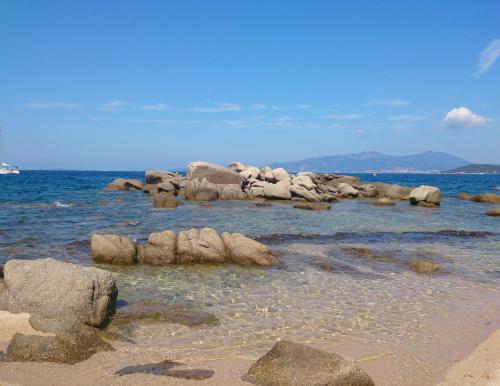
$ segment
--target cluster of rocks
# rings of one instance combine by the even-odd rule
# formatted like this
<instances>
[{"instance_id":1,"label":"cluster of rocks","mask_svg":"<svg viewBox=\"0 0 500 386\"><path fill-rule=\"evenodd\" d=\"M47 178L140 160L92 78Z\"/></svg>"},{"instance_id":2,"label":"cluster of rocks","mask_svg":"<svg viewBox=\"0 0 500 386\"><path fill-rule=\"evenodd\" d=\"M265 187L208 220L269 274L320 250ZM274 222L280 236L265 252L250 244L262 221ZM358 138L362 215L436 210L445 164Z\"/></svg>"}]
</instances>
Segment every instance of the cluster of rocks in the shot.
<instances>
[{"instance_id":1,"label":"cluster of rocks","mask_svg":"<svg viewBox=\"0 0 500 386\"><path fill-rule=\"evenodd\" d=\"M154 196L154 204L158 207L175 207L179 205L176 197L199 201L219 200L245 200L258 198L272 200L288 200L304 202L333 202L340 199L355 198L380 198L375 204L380 206L393 205L396 200L410 200L411 204L428 207L439 206L441 198L439 189L431 186L407 187L395 184L377 183L362 183L358 177L306 172L292 174L281 168L272 169L267 166L263 168L245 165L240 162L233 162L227 167L207 162L191 162L187 169L187 176L160 170L148 170L145 175L145 183L137 180L117 179L107 186L106 190L141 190Z\"/></svg>"},{"instance_id":2,"label":"cluster of rocks","mask_svg":"<svg viewBox=\"0 0 500 386\"><path fill-rule=\"evenodd\" d=\"M93 258L97 262L115 264L139 264L162 265L186 263L233 263L241 265L250 265L269 266L279 264L279 260L268 247L242 234L225 232L220 235L212 228L205 228L199 229L194 228L177 233L169 230L150 234L147 243L143 244L136 243L132 240L123 236L94 234L91 239L91 249Z\"/></svg>"},{"instance_id":3,"label":"cluster of rocks","mask_svg":"<svg viewBox=\"0 0 500 386\"><path fill-rule=\"evenodd\" d=\"M500 204L500 194L488 193L484 193L473 195L466 193L461 193L457 195L457 198L464 200L481 203L492 204ZM486 215L494 217L500 217L500 206L496 206L489 209L485 212ZM497 188L494 189L497 190Z\"/></svg>"},{"instance_id":4,"label":"cluster of rocks","mask_svg":"<svg viewBox=\"0 0 500 386\"><path fill-rule=\"evenodd\" d=\"M74 363L84 360L97 352L113 350L112 346L101 338L99 327L104 327L115 310L117 291L113 277L109 272L91 267L82 267L48 258L35 260L11 260L6 263L4 269L4 277L0 284L0 309L12 313L24 312L31 315L29 321L32 328L49 335L33 335L15 334L10 343L4 357L5 361L42 361Z\"/></svg>"}]
</instances>

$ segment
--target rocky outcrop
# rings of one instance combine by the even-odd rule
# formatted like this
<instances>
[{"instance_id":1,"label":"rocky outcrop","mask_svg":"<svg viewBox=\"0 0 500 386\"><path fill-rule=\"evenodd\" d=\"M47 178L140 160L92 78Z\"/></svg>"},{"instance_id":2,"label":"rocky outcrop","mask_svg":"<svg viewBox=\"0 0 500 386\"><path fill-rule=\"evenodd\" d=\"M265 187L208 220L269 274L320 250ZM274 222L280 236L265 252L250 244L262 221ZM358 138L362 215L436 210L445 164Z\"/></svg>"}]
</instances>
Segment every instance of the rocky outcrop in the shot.
<instances>
[{"instance_id":1,"label":"rocky outcrop","mask_svg":"<svg viewBox=\"0 0 500 386\"><path fill-rule=\"evenodd\" d=\"M197 178L191 180L187 181L185 188L185 195L186 199L190 200L201 201L208 201L215 200L219 199L219 189L217 184L209 182L205 177L201 179Z\"/></svg>"},{"instance_id":2,"label":"rocky outcrop","mask_svg":"<svg viewBox=\"0 0 500 386\"><path fill-rule=\"evenodd\" d=\"M104 324L114 311L117 291L112 275L108 272L97 268L89 267L82 267L48 258L35 260L9 260L5 266L4 280L6 289L1 295L5 300L1 302L9 312L15 313L24 312L46 319L71 321L71 325L78 322L91 326L100 326Z\"/></svg>"},{"instance_id":3,"label":"rocky outcrop","mask_svg":"<svg viewBox=\"0 0 500 386\"><path fill-rule=\"evenodd\" d=\"M276 181L290 181L291 179L289 173L283 168L277 168L272 170L273 176Z\"/></svg>"},{"instance_id":4,"label":"rocky outcrop","mask_svg":"<svg viewBox=\"0 0 500 386\"><path fill-rule=\"evenodd\" d=\"M129 179L120 178L113 180L111 183L106 186L105 190L109 191L130 190L142 190L144 187L144 183L140 181L132 179Z\"/></svg>"},{"instance_id":5,"label":"rocky outcrop","mask_svg":"<svg viewBox=\"0 0 500 386\"><path fill-rule=\"evenodd\" d=\"M280 181L275 184L270 183L266 182L263 182L264 186L263 192L265 197L269 199L276 199L289 200L291 197L290 182L286 181Z\"/></svg>"},{"instance_id":6,"label":"rocky outcrop","mask_svg":"<svg viewBox=\"0 0 500 386\"><path fill-rule=\"evenodd\" d=\"M232 262L241 265L252 265L269 266L278 264L281 262L268 247L239 233L230 233L224 232L222 235L222 239L225 245L227 259Z\"/></svg>"},{"instance_id":7,"label":"rocky outcrop","mask_svg":"<svg viewBox=\"0 0 500 386\"><path fill-rule=\"evenodd\" d=\"M379 193L376 186L373 184L363 184L365 185L360 185L358 189L361 196L364 197L370 198L378 196Z\"/></svg>"},{"instance_id":8,"label":"rocky outcrop","mask_svg":"<svg viewBox=\"0 0 500 386\"><path fill-rule=\"evenodd\" d=\"M436 187L432 186L428 186L422 185L412 190L409 196L410 201L411 205L415 205L427 207L435 207L440 205L441 197L440 190Z\"/></svg>"},{"instance_id":9,"label":"rocky outcrop","mask_svg":"<svg viewBox=\"0 0 500 386\"><path fill-rule=\"evenodd\" d=\"M164 192L163 193L159 193L154 195L154 207L159 208L175 208L178 206L182 205L182 202L176 200L173 194Z\"/></svg>"},{"instance_id":10,"label":"rocky outcrop","mask_svg":"<svg viewBox=\"0 0 500 386\"><path fill-rule=\"evenodd\" d=\"M246 193L242 191L241 186L237 184L227 184L225 185L220 185L218 186L219 192L219 199L224 200L244 200L248 199L248 197Z\"/></svg>"},{"instance_id":11,"label":"rocky outcrop","mask_svg":"<svg viewBox=\"0 0 500 386\"><path fill-rule=\"evenodd\" d=\"M493 207L486 211L488 212L484 213L489 216L500 216L500 207Z\"/></svg>"},{"instance_id":12,"label":"rocky outcrop","mask_svg":"<svg viewBox=\"0 0 500 386\"><path fill-rule=\"evenodd\" d=\"M134 264L136 261L136 256L137 252L135 243L131 240L123 236L94 234L91 238L91 250L93 258L97 262L113 264Z\"/></svg>"},{"instance_id":13,"label":"rocky outcrop","mask_svg":"<svg viewBox=\"0 0 500 386\"><path fill-rule=\"evenodd\" d=\"M239 233L225 233L221 236L213 228L205 228L199 229L194 228L181 232L177 235L171 231L167 231L151 234L146 244L135 245L132 241L124 237L111 235L94 235L91 244L93 254L98 249L98 261L116 264L136 264L165 265L177 263L232 263L244 265L257 265L268 266L278 264L280 261L268 247ZM117 253L122 252L121 247L124 243L126 246L127 260L117 258ZM94 236L105 236L95 238ZM128 244L132 243L133 248ZM110 255L106 255L108 251Z\"/></svg>"},{"instance_id":14,"label":"rocky outcrop","mask_svg":"<svg viewBox=\"0 0 500 386\"><path fill-rule=\"evenodd\" d=\"M275 344L271 350L252 365L248 372L242 379L248 382L261 385L273 385L302 386L325 385L339 386L343 385L356 386L374 386L374 383L368 374L351 359L346 358L334 353L331 353L304 345L287 341L280 341Z\"/></svg>"},{"instance_id":15,"label":"rocky outcrop","mask_svg":"<svg viewBox=\"0 0 500 386\"><path fill-rule=\"evenodd\" d=\"M341 198L351 198L358 197L360 193L359 190L354 188L354 187L347 183L339 183L337 186L338 191Z\"/></svg>"},{"instance_id":16,"label":"rocky outcrop","mask_svg":"<svg viewBox=\"0 0 500 386\"><path fill-rule=\"evenodd\" d=\"M165 265L176 262L177 240L177 235L172 231L168 230L163 232L149 234L148 243L144 245L137 245L137 260L139 264L158 265Z\"/></svg>"},{"instance_id":17,"label":"rocky outcrop","mask_svg":"<svg viewBox=\"0 0 500 386\"><path fill-rule=\"evenodd\" d=\"M168 171L162 170L149 170L145 172L145 178L146 184L159 184L176 178L177 176L176 174Z\"/></svg>"},{"instance_id":18,"label":"rocky outcrop","mask_svg":"<svg viewBox=\"0 0 500 386\"><path fill-rule=\"evenodd\" d=\"M401 186L396 184L389 184L377 182L372 184L376 186L377 191L379 192L378 197L385 197L393 199L402 200L408 200L411 192L414 188L410 187Z\"/></svg>"},{"instance_id":19,"label":"rocky outcrop","mask_svg":"<svg viewBox=\"0 0 500 386\"><path fill-rule=\"evenodd\" d=\"M188 165L187 174L188 179L201 179L205 178L208 182L216 184L238 184L241 182L241 178L239 174L231 170L220 165L215 164L207 162L192 162Z\"/></svg>"},{"instance_id":20,"label":"rocky outcrop","mask_svg":"<svg viewBox=\"0 0 500 386\"><path fill-rule=\"evenodd\" d=\"M242 179L247 181L253 179L263 179L258 177L262 176L261 175L261 172L259 168L255 167L251 166L253 167L248 167L244 170L240 172L239 173Z\"/></svg>"}]
</instances>

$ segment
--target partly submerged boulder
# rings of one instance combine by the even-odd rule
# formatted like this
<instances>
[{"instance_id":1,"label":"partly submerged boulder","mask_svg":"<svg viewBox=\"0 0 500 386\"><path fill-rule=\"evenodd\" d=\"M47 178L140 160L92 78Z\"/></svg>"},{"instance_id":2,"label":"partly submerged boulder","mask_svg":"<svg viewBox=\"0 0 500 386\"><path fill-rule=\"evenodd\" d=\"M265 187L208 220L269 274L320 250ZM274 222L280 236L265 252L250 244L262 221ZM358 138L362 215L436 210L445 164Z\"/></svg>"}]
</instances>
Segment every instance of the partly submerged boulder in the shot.
<instances>
[{"instance_id":1,"label":"partly submerged boulder","mask_svg":"<svg viewBox=\"0 0 500 386\"><path fill-rule=\"evenodd\" d=\"M242 190L240 185L236 184L227 184L223 185L219 185L219 199L224 200L246 200L248 197L246 193Z\"/></svg>"},{"instance_id":2,"label":"partly submerged boulder","mask_svg":"<svg viewBox=\"0 0 500 386\"><path fill-rule=\"evenodd\" d=\"M331 208L331 204L327 203L319 203L305 202L301 202L303 203L298 203L294 205L294 208L300 209L311 210L330 210Z\"/></svg>"},{"instance_id":3,"label":"partly submerged boulder","mask_svg":"<svg viewBox=\"0 0 500 386\"><path fill-rule=\"evenodd\" d=\"M492 207L494 208L490 208L485 214L489 216L500 216L500 207Z\"/></svg>"},{"instance_id":4,"label":"partly submerged boulder","mask_svg":"<svg viewBox=\"0 0 500 386\"><path fill-rule=\"evenodd\" d=\"M113 180L111 183L106 186L105 190L111 191L124 190L142 190L144 187L144 183L140 181L132 179L129 179L120 178Z\"/></svg>"},{"instance_id":5,"label":"partly submerged boulder","mask_svg":"<svg viewBox=\"0 0 500 386\"><path fill-rule=\"evenodd\" d=\"M219 192L218 185L210 182L205 178L201 179L196 178L191 180L187 181L184 189L186 199L190 200L201 201L206 201L215 200L219 199Z\"/></svg>"},{"instance_id":6,"label":"partly submerged boulder","mask_svg":"<svg viewBox=\"0 0 500 386\"><path fill-rule=\"evenodd\" d=\"M94 234L91 238L91 250L93 258L97 262L115 264L135 264L136 260L136 255L137 253L135 243L131 240L125 237L116 235L109 235Z\"/></svg>"},{"instance_id":7,"label":"partly submerged boulder","mask_svg":"<svg viewBox=\"0 0 500 386\"><path fill-rule=\"evenodd\" d=\"M219 165L213 163L205 162L197 161L199 162L191 162L188 166L187 173L188 179L201 179L205 178L208 182L216 184L238 184L241 182L241 178L239 174L234 171Z\"/></svg>"},{"instance_id":8,"label":"partly submerged boulder","mask_svg":"<svg viewBox=\"0 0 500 386\"><path fill-rule=\"evenodd\" d=\"M483 194L474 195L471 199L471 201L483 203L499 204L500 202L500 194L486 193L481 193Z\"/></svg>"},{"instance_id":9,"label":"partly submerged boulder","mask_svg":"<svg viewBox=\"0 0 500 386\"><path fill-rule=\"evenodd\" d=\"M351 359L346 358L334 353L331 353L304 345L287 341L280 341L275 344L271 350L252 365L248 372L242 379L245 381L260 385L275 386L285 385L290 386L312 386L320 385L343 386L374 386L374 383L368 374Z\"/></svg>"},{"instance_id":10,"label":"partly submerged boulder","mask_svg":"<svg viewBox=\"0 0 500 386\"><path fill-rule=\"evenodd\" d=\"M117 289L111 273L94 267L84 267L48 258L33 260L9 260L5 266L5 281L6 291L2 295L5 301L4 305L7 311L15 313L24 312L50 319L78 321L91 326L102 326L114 311L117 294Z\"/></svg>"},{"instance_id":11,"label":"partly submerged boulder","mask_svg":"<svg viewBox=\"0 0 500 386\"><path fill-rule=\"evenodd\" d=\"M336 186L339 192L340 197L345 197L343 198L352 197L358 197L360 193L359 190L347 183L340 183Z\"/></svg>"},{"instance_id":12,"label":"partly submerged boulder","mask_svg":"<svg viewBox=\"0 0 500 386\"><path fill-rule=\"evenodd\" d=\"M165 265L176 262L176 250L177 248L176 243L177 237L174 231L167 230L162 232L154 233L150 234L148 240L148 244L137 246L138 254L137 258L139 264L161 265Z\"/></svg>"},{"instance_id":13,"label":"partly submerged boulder","mask_svg":"<svg viewBox=\"0 0 500 386\"><path fill-rule=\"evenodd\" d=\"M431 261L423 260L415 260L410 263L410 268L414 271L418 273L430 273L440 271L441 269L440 265L437 264Z\"/></svg>"},{"instance_id":14,"label":"partly submerged boulder","mask_svg":"<svg viewBox=\"0 0 500 386\"><path fill-rule=\"evenodd\" d=\"M176 200L174 195L170 193L162 192L164 193L159 193L154 195L154 207L161 208L175 208L178 206L183 205L181 201Z\"/></svg>"},{"instance_id":15,"label":"partly submerged boulder","mask_svg":"<svg viewBox=\"0 0 500 386\"><path fill-rule=\"evenodd\" d=\"M187 231L183 231L179 232L177 240L177 263L224 263L226 255L224 243L218 233L213 228L205 228L199 229L193 228Z\"/></svg>"},{"instance_id":16,"label":"partly submerged boulder","mask_svg":"<svg viewBox=\"0 0 500 386\"><path fill-rule=\"evenodd\" d=\"M404 200L408 200L410 194L414 187L409 187L403 186L396 184L391 184L376 182L372 184L375 185L378 192L378 197L387 197L393 199Z\"/></svg>"},{"instance_id":17,"label":"partly submerged boulder","mask_svg":"<svg viewBox=\"0 0 500 386\"><path fill-rule=\"evenodd\" d=\"M365 185L361 185L358 187L359 193L360 193L362 197L367 197L371 198L372 197L376 197L379 193L376 186L373 184L363 184Z\"/></svg>"},{"instance_id":18,"label":"partly submerged boulder","mask_svg":"<svg viewBox=\"0 0 500 386\"><path fill-rule=\"evenodd\" d=\"M395 200L387 197L382 197L375 201L370 203L371 205L380 206L395 206L396 202Z\"/></svg>"},{"instance_id":19,"label":"partly submerged boulder","mask_svg":"<svg viewBox=\"0 0 500 386\"><path fill-rule=\"evenodd\" d=\"M411 205L426 206L426 207L439 206L441 199L441 194L439 188L431 186L422 185L412 190L409 196L410 201Z\"/></svg>"},{"instance_id":20,"label":"partly submerged boulder","mask_svg":"<svg viewBox=\"0 0 500 386\"><path fill-rule=\"evenodd\" d=\"M289 200L291 197L290 182L286 181L280 181L275 184L266 182L264 182L264 197L271 199L276 199Z\"/></svg>"},{"instance_id":21,"label":"partly submerged boulder","mask_svg":"<svg viewBox=\"0 0 500 386\"><path fill-rule=\"evenodd\" d=\"M232 233L224 232L222 235L222 239L226 248L227 260L242 265L252 265L269 266L278 264L281 262L268 247L240 233Z\"/></svg>"},{"instance_id":22,"label":"partly submerged boulder","mask_svg":"<svg viewBox=\"0 0 500 386\"><path fill-rule=\"evenodd\" d=\"M290 190L292 197L302 198L303 199L307 201L313 202L317 202L321 201L322 197L314 190L309 190L304 187L297 184L293 184L295 185L291 185Z\"/></svg>"}]
</instances>

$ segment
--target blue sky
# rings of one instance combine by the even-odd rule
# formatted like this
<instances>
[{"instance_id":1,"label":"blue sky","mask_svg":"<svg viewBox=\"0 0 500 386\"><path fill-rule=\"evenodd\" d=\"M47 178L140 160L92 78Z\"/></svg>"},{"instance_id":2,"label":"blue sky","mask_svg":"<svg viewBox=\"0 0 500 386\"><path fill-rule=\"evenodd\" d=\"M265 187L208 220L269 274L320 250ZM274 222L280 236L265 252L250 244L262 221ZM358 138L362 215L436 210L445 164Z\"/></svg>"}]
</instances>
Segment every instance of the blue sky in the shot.
<instances>
[{"instance_id":1,"label":"blue sky","mask_svg":"<svg viewBox=\"0 0 500 386\"><path fill-rule=\"evenodd\" d=\"M182 167L192 160L207 160L224 163L235 160L261 165L274 161L296 160L308 157L373 150L394 154L405 154L431 150L450 152L474 162L500 162L500 15L499 1L149 1L46 1L0 0L0 117L6 125L5 159L26 168L118 169L171 168Z\"/></svg>"}]
</instances>

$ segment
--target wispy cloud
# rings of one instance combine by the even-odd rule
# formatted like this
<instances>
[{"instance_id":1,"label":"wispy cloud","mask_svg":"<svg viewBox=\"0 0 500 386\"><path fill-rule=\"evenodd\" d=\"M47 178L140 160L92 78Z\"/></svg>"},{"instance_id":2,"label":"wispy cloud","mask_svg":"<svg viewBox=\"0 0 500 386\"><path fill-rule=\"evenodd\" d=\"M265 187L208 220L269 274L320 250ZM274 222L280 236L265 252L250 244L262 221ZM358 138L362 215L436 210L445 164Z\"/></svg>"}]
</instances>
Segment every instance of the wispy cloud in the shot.
<instances>
[{"instance_id":1,"label":"wispy cloud","mask_svg":"<svg viewBox=\"0 0 500 386\"><path fill-rule=\"evenodd\" d=\"M353 120L357 120L361 119L365 117L366 116L362 114L353 113L349 114L345 114L331 115L327 115L323 117L324 119L341 120L348 121Z\"/></svg>"},{"instance_id":2,"label":"wispy cloud","mask_svg":"<svg viewBox=\"0 0 500 386\"><path fill-rule=\"evenodd\" d=\"M106 110L117 110L122 109L128 106L128 103L120 100L110 100L101 105L101 109Z\"/></svg>"},{"instance_id":3,"label":"wispy cloud","mask_svg":"<svg viewBox=\"0 0 500 386\"><path fill-rule=\"evenodd\" d=\"M398 107L404 107L409 106L412 104L410 102L405 100L394 99L392 100L378 100L366 102L364 105L367 106L379 106Z\"/></svg>"},{"instance_id":4,"label":"wispy cloud","mask_svg":"<svg viewBox=\"0 0 500 386\"><path fill-rule=\"evenodd\" d=\"M389 115L388 117L387 115L387 120L392 121L398 121L411 122L420 121L428 119L428 117L423 115Z\"/></svg>"},{"instance_id":5,"label":"wispy cloud","mask_svg":"<svg viewBox=\"0 0 500 386\"><path fill-rule=\"evenodd\" d=\"M251 106L251 109L258 110L269 110L276 111L297 110L307 110L311 109L311 105L307 104L304 103L290 106L286 105L272 105L260 103L256 103Z\"/></svg>"},{"instance_id":6,"label":"wispy cloud","mask_svg":"<svg viewBox=\"0 0 500 386\"><path fill-rule=\"evenodd\" d=\"M478 61L476 73L473 75L478 78L479 77L489 70L489 69L495 62L500 55L500 39L494 39L481 53Z\"/></svg>"},{"instance_id":7,"label":"wispy cloud","mask_svg":"<svg viewBox=\"0 0 500 386\"><path fill-rule=\"evenodd\" d=\"M459 107L453 109L447 113L442 122L445 126L456 129L469 128L484 126L488 121L488 119L481 115L473 113L469 108L465 107Z\"/></svg>"},{"instance_id":8,"label":"wispy cloud","mask_svg":"<svg viewBox=\"0 0 500 386\"><path fill-rule=\"evenodd\" d=\"M155 103L151 104L146 104L139 107L139 110L148 111L173 111L174 109L173 107L168 105L164 103Z\"/></svg>"},{"instance_id":9,"label":"wispy cloud","mask_svg":"<svg viewBox=\"0 0 500 386\"><path fill-rule=\"evenodd\" d=\"M194 107L186 109L187 111L200 112L234 112L243 111L242 107L238 104L222 102L217 102L209 106L199 107Z\"/></svg>"},{"instance_id":10,"label":"wispy cloud","mask_svg":"<svg viewBox=\"0 0 500 386\"><path fill-rule=\"evenodd\" d=\"M34 109L75 109L80 108L83 106L81 104L64 102L43 102L29 101L31 102L26 102L24 105L25 108Z\"/></svg>"},{"instance_id":11,"label":"wispy cloud","mask_svg":"<svg viewBox=\"0 0 500 386\"><path fill-rule=\"evenodd\" d=\"M91 120L94 121L98 121L98 120L96 116L90 113L87 113L87 117Z\"/></svg>"}]
</instances>

